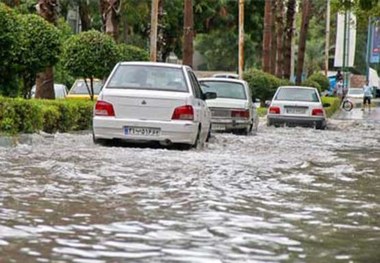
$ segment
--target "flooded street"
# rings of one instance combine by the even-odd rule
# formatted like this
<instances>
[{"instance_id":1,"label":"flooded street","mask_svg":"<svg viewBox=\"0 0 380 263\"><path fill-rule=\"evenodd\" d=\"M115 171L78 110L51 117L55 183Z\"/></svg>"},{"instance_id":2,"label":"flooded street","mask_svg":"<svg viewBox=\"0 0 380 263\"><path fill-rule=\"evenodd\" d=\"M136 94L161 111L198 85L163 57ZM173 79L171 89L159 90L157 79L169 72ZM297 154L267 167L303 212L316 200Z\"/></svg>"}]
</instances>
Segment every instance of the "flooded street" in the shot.
<instances>
[{"instance_id":1,"label":"flooded street","mask_svg":"<svg viewBox=\"0 0 380 263\"><path fill-rule=\"evenodd\" d=\"M350 121L332 120L327 131L301 128L277 128L260 125L258 135L246 137L218 133L203 150L182 151L159 149L97 146L93 144L90 134L33 135L16 146L0 147L0 262L212 262L380 262L380 122Z\"/></svg>"}]
</instances>

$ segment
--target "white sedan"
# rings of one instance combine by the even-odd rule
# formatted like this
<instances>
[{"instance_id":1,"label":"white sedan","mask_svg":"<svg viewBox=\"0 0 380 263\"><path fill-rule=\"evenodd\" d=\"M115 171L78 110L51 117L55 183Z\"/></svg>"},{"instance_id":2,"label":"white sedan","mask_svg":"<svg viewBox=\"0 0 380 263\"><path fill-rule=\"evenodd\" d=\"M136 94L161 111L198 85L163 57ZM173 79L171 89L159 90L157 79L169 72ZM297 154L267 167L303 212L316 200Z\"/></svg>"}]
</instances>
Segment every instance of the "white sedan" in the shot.
<instances>
[{"instance_id":1,"label":"white sedan","mask_svg":"<svg viewBox=\"0 0 380 263\"><path fill-rule=\"evenodd\" d=\"M229 78L221 78L215 77L213 78L202 78L198 80L200 82L204 91L209 91L216 92L217 96L216 100L210 100L206 102L210 108L212 115L212 131L224 131L247 135L252 131L256 132L258 125L258 117L255 104L254 105L249 87L247 81Z\"/></svg>"},{"instance_id":2,"label":"white sedan","mask_svg":"<svg viewBox=\"0 0 380 263\"><path fill-rule=\"evenodd\" d=\"M326 126L326 115L317 89L309 87L297 86L280 86L277 90L270 104L267 115L267 122L268 126L273 125L277 126L285 124L289 126L309 126L314 127L317 129L324 129Z\"/></svg>"},{"instance_id":3,"label":"white sedan","mask_svg":"<svg viewBox=\"0 0 380 263\"><path fill-rule=\"evenodd\" d=\"M205 101L216 97L216 93L203 93L197 80L191 68L183 65L149 62L121 62L116 65L103 87L94 108L93 125L93 138L95 143L116 139L137 142L153 141L165 146L176 144L189 148L201 145L206 141L209 133L211 114Z\"/></svg>"}]
</instances>

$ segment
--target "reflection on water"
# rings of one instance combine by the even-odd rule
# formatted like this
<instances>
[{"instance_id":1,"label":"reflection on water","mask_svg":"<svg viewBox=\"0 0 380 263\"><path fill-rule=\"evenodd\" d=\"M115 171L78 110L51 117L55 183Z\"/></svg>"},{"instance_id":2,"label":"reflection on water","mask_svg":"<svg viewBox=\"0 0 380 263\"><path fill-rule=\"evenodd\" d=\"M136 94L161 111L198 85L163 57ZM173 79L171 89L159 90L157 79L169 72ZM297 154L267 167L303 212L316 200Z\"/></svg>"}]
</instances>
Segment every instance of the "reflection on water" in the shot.
<instances>
[{"instance_id":1,"label":"reflection on water","mask_svg":"<svg viewBox=\"0 0 380 263\"><path fill-rule=\"evenodd\" d=\"M332 124L333 130L322 131L310 129L261 127L258 135L249 137L220 134L215 137L205 150L180 151L157 149L94 146L89 134L58 134L54 136L32 135L15 147L0 147L0 262L232 262L380 262L380 256L380 131L377 123L352 123L348 126L343 122Z\"/></svg>"}]
</instances>

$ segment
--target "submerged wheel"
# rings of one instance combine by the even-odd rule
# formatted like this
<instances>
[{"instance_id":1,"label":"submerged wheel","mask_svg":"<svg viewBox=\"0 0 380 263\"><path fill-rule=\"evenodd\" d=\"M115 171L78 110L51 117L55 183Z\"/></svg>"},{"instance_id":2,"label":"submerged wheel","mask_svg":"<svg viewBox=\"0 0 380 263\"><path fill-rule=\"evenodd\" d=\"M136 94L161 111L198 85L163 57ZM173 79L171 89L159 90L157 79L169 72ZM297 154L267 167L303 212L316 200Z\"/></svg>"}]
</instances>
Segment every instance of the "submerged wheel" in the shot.
<instances>
[{"instance_id":1,"label":"submerged wheel","mask_svg":"<svg viewBox=\"0 0 380 263\"><path fill-rule=\"evenodd\" d=\"M342 108L347 111L351 111L353 108L353 103L351 101L345 100L343 103Z\"/></svg>"}]
</instances>

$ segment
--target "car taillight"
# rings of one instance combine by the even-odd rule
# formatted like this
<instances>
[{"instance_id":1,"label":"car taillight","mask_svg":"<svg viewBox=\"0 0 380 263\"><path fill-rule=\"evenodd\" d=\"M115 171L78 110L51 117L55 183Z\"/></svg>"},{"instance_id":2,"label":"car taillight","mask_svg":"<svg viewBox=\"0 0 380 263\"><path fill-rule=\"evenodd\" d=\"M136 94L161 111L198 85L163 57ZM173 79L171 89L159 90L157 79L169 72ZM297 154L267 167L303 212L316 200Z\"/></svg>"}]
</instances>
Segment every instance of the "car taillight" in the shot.
<instances>
[{"instance_id":1,"label":"car taillight","mask_svg":"<svg viewBox=\"0 0 380 263\"><path fill-rule=\"evenodd\" d=\"M280 114L280 107L276 106L271 106L268 111L270 114Z\"/></svg>"},{"instance_id":2,"label":"car taillight","mask_svg":"<svg viewBox=\"0 0 380 263\"><path fill-rule=\"evenodd\" d=\"M323 109L317 108L312 110L312 115L315 116L324 116L324 112Z\"/></svg>"},{"instance_id":3,"label":"car taillight","mask_svg":"<svg viewBox=\"0 0 380 263\"><path fill-rule=\"evenodd\" d=\"M172 116L172 120L194 120L194 111L192 106L188 105L184 105L176 108L175 109Z\"/></svg>"},{"instance_id":4,"label":"car taillight","mask_svg":"<svg viewBox=\"0 0 380 263\"><path fill-rule=\"evenodd\" d=\"M244 118L248 119L249 117L249 110L232 110L231 113L231 117L236 118Z\"/></svg>"},{"instance_id":5,"label":"car taillight","mask_svg":"<svg viewBox=\"0 0 380 263\"><path fill-rule=\"evenodd\" d=\"M115 114L114 109L112 104L104 101L97 101L95 107L95 115L98 116L115 116Z\"/></svg>"}]
</instances>

